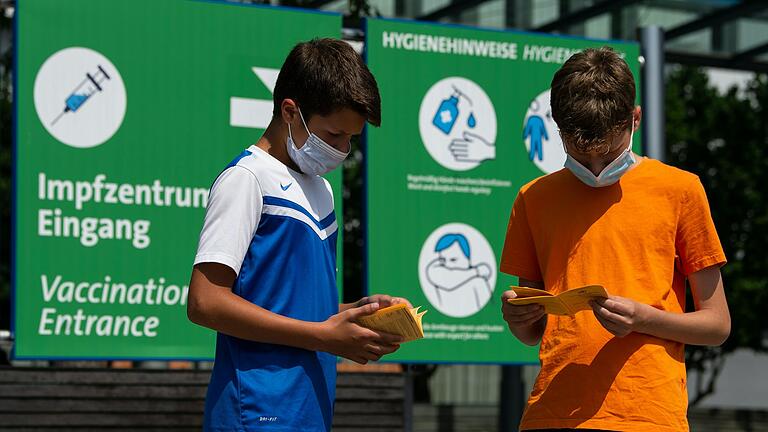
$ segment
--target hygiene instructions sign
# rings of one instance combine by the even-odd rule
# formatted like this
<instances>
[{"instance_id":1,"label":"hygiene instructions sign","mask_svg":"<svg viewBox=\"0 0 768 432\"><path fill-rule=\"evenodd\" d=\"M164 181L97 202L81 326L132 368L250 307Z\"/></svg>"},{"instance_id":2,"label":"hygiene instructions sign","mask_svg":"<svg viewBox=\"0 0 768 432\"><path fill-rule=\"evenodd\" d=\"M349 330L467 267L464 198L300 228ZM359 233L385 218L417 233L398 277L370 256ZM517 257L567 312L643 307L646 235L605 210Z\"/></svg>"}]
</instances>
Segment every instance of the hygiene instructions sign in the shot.
<instances>
[{"instance_id":1,"label":"hygiene instructions sign","mask_svg":"<svg viewBox=\"0 0 768 432\"><path fill-rule=\"evenodd\" d=\"M515 341L501 316L500 294L517 279L497 271L511 206L520 187L531 180L562 168L566 156L549 107L549 88L553 74L573 54L585 48L609 45L624 54L637 78L639 47L632 43L609 42L371 18L367 23L367 61L379 84L382 98L382 127L367 130L368 292L400 295L430 311L424 318L425 340L404 346L386 360L404 362L525 363L536 362L536 350Z\"/></svg>"},{"instance_id":2,"label":"hygiene instructions sign","mask_svg":"<svg viewBox=\"0 0 768 432\"><path fill-rule=\"evenodd\" d=\"M257 140L272 116L272 93L279 68L294 44L316 37L339 37L341 25L340 15L201 1L101 0L19 0L18 4L17 115L14 248L14 328L16 358L93 358L116 359L185 358L202 359L213 358L215 334L186 320L189 279L211 184L232 159ZM337 215L341 216L341 172L328 177L336 192Z\"/></svg>"}]
</instances>

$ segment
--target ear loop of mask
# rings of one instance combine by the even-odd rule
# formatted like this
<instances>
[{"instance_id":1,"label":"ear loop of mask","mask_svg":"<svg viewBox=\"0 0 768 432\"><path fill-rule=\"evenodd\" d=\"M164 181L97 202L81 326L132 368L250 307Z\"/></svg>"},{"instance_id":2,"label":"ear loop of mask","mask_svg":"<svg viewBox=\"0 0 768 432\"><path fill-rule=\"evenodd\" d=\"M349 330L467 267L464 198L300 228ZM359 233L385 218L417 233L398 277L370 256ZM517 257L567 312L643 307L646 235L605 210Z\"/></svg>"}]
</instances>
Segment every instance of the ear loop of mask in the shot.
<instances>
[{"instance_id":1,"label":"ear loop of mask","mask_svg":"<svg viewBox=\"0 0 768 432\"><path fill-rule=\"evenodd\" d=\"M303 115L300 108L297 107L298 113L299 111L300 118L306 130L308 135L311 135L311 132L310 132L306 123L303 117Z\"/></svg>"},{"instance_id":2,"label":"ear loop of mask","mask_svg":"<svg viewBox=\"0 0 768 432\"><path fill-rule=\"evenodd\" d=\"M294 150L300 150L296 147L295 143L296 144L295 140L292 135L291 122L287 122L287 124L289 131L289 137ZM297 106L296 108L300 115L301 117L301 111ZM309 131L306 126L306 124L304 124L307 131L309 136ZM303 117L302 118L302 122L304 122ZM304 146L305 144L306 146L306 140L305 142Z\"/></svg>"},{"instance_id":3,"label":"ear loop of mask","mask_svg":"<svg viewBox=\"0 0 768 432\"><path fill-rule=\"evenodd\" d=\"M632 153L632 148L634 129L634 123L632 123L632 128L630 134L630 138L627 149L625 150L606 166L603 169L597 177L598 183L606 177L604 176L609 176L613 174L617 166L622 170L626 170L630 166L635 163L635 159ZM627 154L630 161L626 162Z\"/></svg>"},{"instance_id":4,"label":"ear loop of mask","mask_svg":"<svg viewBox=\"0 0 768 432\"><path fill-rule=\"evenodd\" d=\"M632 151L634 132L636 131L634 119L634 114L631 120L631 123L630 138L628 146L628 151Z\"/></svg>"},{"instance_id":5,"label":"ear loop of mask","mask_svg":"<svg viewBox=\"0 0 768 432\"><path fill-rule=\"evenodd\" d=\"M304 122L303 116L301 112L301 109L297 107L297 111L298 111L303 124L308 135L308 140L311 133L308 128L305 121ZM289 136L294 144L294 148L295 146L295 141L292 136L291 123L287 121L287 125L289 130Z\"/></svg>"}]
</instances>

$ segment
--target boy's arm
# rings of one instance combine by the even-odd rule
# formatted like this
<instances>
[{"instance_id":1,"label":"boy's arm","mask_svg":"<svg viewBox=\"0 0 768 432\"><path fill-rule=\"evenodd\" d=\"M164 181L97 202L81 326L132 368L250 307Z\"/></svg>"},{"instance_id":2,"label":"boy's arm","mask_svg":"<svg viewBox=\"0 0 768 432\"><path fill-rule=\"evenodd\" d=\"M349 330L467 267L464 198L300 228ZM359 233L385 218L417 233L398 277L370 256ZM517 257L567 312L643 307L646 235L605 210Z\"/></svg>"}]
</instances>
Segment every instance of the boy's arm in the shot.
<instances>
[{"instance_id":1,"label":"boy's arm","mask_svg":"<svg viewBox=\"0 0 768 432\"><path fill-rule=\"evenodd\" d=\"M282 316L260 307L238 296L231 291L236 276L234 270L225 265L217 263L200 263L194 267L190 284L187 311L189 319L197 324L238 338L260 342L292 346L309 350L329 352L363 364L370 360L378 360L381 356L395 351L399 348L400 337L363 328L355 323L356 318L375 312L379 307L379 303L371 303L334 315L324 322L306 322Z\"/></svg>"},{"instance_id":2,"label":"boy's arm","mask_svg":"<svg viewBox=\"0 0 768 432\"><path fill-rule=\"evenodd\" d=\"M674 313L660 310L648 305L642 304L626 298L615 296L593 302L593 309L597 318L606 329L617 336L622 337L633 331L692 345L721 345L727 338L730 332L730 317L719 266L714 265L691 274L689 278L696 311L687 313Z\"/></svg>"},{"instance_id":3,"label":"boy's arm","mask_svg":"<svg viewBox=\"0 0 768 432\"><path fill-rule=\"evenodd\" d=\"M502 314L512 333L524 344L532 346L538 344L541 340L546 326L547 318L542 305L512 305L507 302L508 299L516 297L514 291L510 290L503 293L502 298ZM528 280L523 278L519 278L519 286L544 289L544 282Z\"/></svg>"},{"instance_id":4,"label":"boy's arm","mask_svg":"<svg viewBox=\"0 0 768 432\"><path fill-rule=\"evenodd\" d=\"M544 289L543 277L540 270L533 236L529 224L523 189L521 189L514 202L511 213L499 268L502 272L519 276L519 286ZM517 297L513 290L508 290L502 294L502 314L512 333L523 343L531 346L540 343L546 326L547 320L543 305L511 305L506 300Z\"/></svg>"}]
</instances>

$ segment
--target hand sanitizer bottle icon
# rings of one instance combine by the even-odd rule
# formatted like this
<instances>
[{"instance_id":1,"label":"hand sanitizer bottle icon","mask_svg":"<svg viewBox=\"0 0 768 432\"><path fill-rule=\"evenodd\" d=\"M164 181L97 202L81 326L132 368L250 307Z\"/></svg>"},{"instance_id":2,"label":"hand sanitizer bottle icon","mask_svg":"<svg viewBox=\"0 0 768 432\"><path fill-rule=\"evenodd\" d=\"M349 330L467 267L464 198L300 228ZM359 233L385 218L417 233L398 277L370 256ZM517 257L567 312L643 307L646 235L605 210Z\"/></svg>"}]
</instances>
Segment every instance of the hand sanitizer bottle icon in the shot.
<instances>
[{"instance_id":1,"label":"hand sanitizer bottle icon","mask_svg":"<svg viewBox=\"0 0 768 432\"><path fill-rule=\"evenodd\" d=\"M450 133L457 120L459 112L458 104L459 100L458 95L454 93L448 98L443 100L439 106L432 122L434 126L447 135Z\"/></svg>"},{"instance_id":2,"label":"hand sanitizer bottle icon","mask_svg":"<svg viewBox=\"0 0 768 432\"><path fill-rule=\"evenodd\" d=\"M455 86L453 86L453 93L441 102L433 119L432 124L446 135L449 135L454 126L455 125L459 115L459 98L462 97L468 102L470 107L472 106L472 102L470 98ZM471 123L475 122L473 115L469 122ZM472 123L470 127L474 127Z\"/></svg>"}]
</instances>

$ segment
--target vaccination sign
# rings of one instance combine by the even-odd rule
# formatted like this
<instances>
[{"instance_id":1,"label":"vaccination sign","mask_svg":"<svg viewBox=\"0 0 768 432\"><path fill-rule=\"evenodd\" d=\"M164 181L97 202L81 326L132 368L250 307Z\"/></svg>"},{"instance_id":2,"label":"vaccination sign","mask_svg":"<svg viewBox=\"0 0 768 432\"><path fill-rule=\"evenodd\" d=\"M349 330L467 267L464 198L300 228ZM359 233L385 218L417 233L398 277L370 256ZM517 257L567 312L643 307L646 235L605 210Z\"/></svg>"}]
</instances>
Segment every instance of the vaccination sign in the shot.
<instances>
[{"instance_id":1,"label":"vaccination sign","mask_svg":"<svg viewBox=\"0 0 768 432\"><path fill-rule=\"evenodd\" d=\"M406 296L414 305L430 311L424 316L425 339L405 346L387 359L401 362L514 363L536 362L536 350L515 341L502 318L500 296L517 278L499 273L498 266L512 204L520 187L529 181L562 168L566 155L550 111L549 90L552 76L571 55L584 48L610 45L624 54L635 76L639 77L639 48L637 44L607 42L376 19L367 22L367 61L380 86L383 118L381 128L369 128L367 145L368 243L368 292Z\"/></svg>"},{"instance_id":2,"label":"vaccination sign","mask_svg":"<svg viewBox=\"0 0 768 432\"><path fill-rule=\"evenodd\" d=\"M295 43L317 37L339 37L341 16L191 0L142 0L120 1L82 0L21 0L17 2L18 29L15 212L14 322L15 358L212 358L215 334L187 321L186 312L189 279L210 187L218 173L238 154L256 141L272 117L272 92L281 64ZM340 205L341 173L331 179Z\"/></svg>"}]
</instances>

